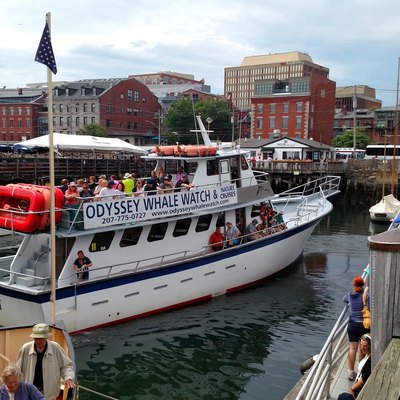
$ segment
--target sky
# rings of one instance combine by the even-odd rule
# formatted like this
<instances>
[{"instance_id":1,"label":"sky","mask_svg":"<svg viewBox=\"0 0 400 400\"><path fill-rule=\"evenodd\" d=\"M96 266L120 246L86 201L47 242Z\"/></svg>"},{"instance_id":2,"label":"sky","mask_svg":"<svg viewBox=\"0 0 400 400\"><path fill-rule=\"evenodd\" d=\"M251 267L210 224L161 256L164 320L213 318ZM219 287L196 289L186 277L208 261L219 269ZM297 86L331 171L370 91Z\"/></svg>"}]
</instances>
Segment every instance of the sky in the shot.
<instances>
[{"instance_id":1,"label":"sky","mask_svg":"<svg viewBox=\"0 0 400 400\"><path fill-rule=\"evenodd\" d=\"M155 73L161 71L172 71L194 75L195 80L204 79L214 94L223 94L224 68L238 66L246 56L297 51L308 53L315 63L330 69L330 78L339 86L367 85L376 89L376 98L383 100L383 106L395 106L400 52L400 6L397 0L204 0L107 0L1 0L0 5L0 87L14 88L35 82L45 82L47 78L46 66L33 61L44 26L46 13L51 12L52 42L58 69L53 81L69 81L94 78L122 78L132 74Z\"/></svg>"}]
</instances>

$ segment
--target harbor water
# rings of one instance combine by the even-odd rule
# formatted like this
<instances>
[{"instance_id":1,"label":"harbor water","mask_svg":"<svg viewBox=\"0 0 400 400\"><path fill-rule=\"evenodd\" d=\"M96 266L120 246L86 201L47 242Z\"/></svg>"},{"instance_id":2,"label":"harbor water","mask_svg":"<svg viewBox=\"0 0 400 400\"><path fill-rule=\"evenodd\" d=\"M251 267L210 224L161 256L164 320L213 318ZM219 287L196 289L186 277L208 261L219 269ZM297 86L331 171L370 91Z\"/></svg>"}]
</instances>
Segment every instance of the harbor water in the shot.
<instances>
[{"instance_id":1,"label":"harbor water","mask_svg":"<svg viewBox=\"0 0 400 400\"><path fill-rule=\"evenodd\" d=\"M82 386L121 400L149 400L153 399L174 400L237 400L281 400L301 376L299 369L301 363L319 351L343 306L342 297L351 287L352 278L362 272L369 260L367 236L384 231L387 227L370 223L367 205L346 204L343 198L334 201L334 211L322 221L306 244L303 257L279 275L257 286L235 294L219 297L204 303L110 327L79 334L72 336L75 347L79 381ZM80 400L102 399L94 394L81 389ZM12 238L0 237L3 246L12 244Z\"/></svg>"},{"instance_id":2,"label":"harbor water","mask_svg":"<svg viewBox=\"0 0 400 400\"><path fill-rule=\"evenodd\" d=\"M232 295L219 297L205 303L126 323L73 336L76 351L80 385L122 400L178 399L193 400L207 399L276 400L282 399L301 376L299 370L300 364L319 351L343 306L342 299L345 292L351 289L352 277L360 274L369 261L367 236L384 231L386 227L370 223L367 206L346 204L342 198L334 203L334 210L316 229L304 248L304 257L289 269L260 285ZM81 390L81 399L95 399L100 397Z\"/></svg>"}]
</instances>

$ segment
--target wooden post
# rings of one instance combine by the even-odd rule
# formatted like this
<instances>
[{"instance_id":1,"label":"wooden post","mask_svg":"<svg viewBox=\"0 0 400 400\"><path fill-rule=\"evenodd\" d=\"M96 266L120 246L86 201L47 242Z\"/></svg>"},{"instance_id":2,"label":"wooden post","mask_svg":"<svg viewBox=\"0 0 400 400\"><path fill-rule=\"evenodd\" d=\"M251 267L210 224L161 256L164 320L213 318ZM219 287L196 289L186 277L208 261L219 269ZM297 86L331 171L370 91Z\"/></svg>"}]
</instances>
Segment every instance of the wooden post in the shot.
<instances>
[{"instance_id":1,"label":"wooden post","mask_svg":"<svg viewBox=\"0 0 400 400\"><path fill-rule=\"evenodd\" d=\"M370 256L370 292L371 314L372 359L372 367L375 367L382 356L393 337L400 338L400 233L400 229L396 228L374 236L369 238Z\"/></svg>"}]
</instances>

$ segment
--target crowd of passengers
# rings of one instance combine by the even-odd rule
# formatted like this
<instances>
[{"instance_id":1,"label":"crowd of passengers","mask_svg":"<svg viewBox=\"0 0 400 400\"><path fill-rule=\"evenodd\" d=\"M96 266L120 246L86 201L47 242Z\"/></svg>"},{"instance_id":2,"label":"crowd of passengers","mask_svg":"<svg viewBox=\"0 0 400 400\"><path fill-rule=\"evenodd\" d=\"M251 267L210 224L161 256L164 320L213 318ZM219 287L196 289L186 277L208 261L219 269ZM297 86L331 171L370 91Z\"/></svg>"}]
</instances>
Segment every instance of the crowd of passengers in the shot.
<instances>
[{"instance_id":1,"label":"crowd of passengers","mask_svg":"<svg viewBox=\"0 0 400 400\"><path fill-rule=\"evenodd\" d=\"M176 192L184 188L189 190L195 186L190 183L188 175L181 166L178 169L174 183L170 174L166 174L163 168L159 167L157 171L152 170L150 178L136 178L136 173L126 173L121 180L115 175L108 176L102 174L97 180L95 176L91 176L87 179L83 178L71 182L67 179L62 179L59 189L61 189L65 197L65 206L68 208L79 206L80 203L91 201L110 201L126 197L136 197L146 195L152 195Z\"/></svg>"}]
</instances>

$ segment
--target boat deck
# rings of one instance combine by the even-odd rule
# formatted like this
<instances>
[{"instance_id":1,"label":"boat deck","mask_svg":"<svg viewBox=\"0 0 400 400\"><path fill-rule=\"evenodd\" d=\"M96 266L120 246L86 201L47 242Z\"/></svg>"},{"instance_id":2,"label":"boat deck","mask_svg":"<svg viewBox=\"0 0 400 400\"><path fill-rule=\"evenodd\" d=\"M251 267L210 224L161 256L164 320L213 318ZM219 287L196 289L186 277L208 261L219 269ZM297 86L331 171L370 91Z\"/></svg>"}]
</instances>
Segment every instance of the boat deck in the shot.
<instances>
[{"instance_id":1,"label":"boat deck","mask_svg":"<svg viewBox=\"0 0 400 400\"><path fill-rule=\"evenodd\" d=\"M336 400L341 393L349 391L351 386L354 383L348 379L347 357L347 353L342 358L338 367L337 373L335 375L331 384L330 396L328 399L332 400ZM357 371L357 361L354 369Z\"/></svg>"}]
</instances>

